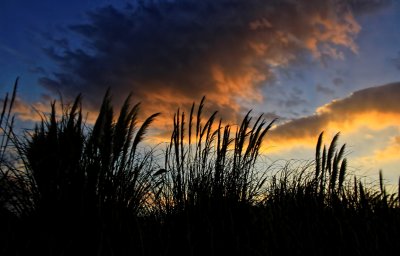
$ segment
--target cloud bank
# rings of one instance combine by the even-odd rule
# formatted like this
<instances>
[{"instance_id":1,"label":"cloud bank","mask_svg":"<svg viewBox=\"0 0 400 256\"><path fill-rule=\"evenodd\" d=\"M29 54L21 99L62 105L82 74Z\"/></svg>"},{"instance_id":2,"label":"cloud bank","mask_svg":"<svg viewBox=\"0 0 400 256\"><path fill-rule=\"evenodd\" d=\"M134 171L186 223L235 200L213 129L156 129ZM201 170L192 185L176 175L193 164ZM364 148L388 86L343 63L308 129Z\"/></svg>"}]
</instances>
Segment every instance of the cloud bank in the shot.
<instances>
[{"instance_id":1,"label":"cloud bank","mask_svg":"<svg viewBox=\"0 0 400 256\"><path fill-rule=\"evenodd\" d=\"M333 101L317 109L314 115L292 120L276 127L271 132L269 137L276 145L294 146L298 143L314 145L317 137L321 131L336 130L332 132L353 132L362 127L368 127L369 129L380 130L390 126L398 127L400 130L400 82L397 82L356 91L349 96L343 99Z\"/></svg>"},{"instance_id":2,"label":"cloud bank","mask_svg":"<svg viewBox=\"0 0 400 256\"><path fill-rule=\"evenodd\" d=\"M314 59L325 58L344 58L344 51L358 52L354 40L361 29L353 15L348 1L329 0L325 1L315 0L254 0L250 1L238 0L184 0L164 1L145 1L120 9L110 6L97 9L88 13L88 23L71 25L69 29L77 35L83 43L78 47L71 47L72 43L63 38L46 49L47 55L58 64L58 70L40 78L40 82L48 92L57 93L72 97L82 91L85 101L96 107L107 88L111 87L115 99L120 102L129 92L133 92L134 100L143 102L147 112L161 111L166 112L176 109L177 105L186 106L206 95L210 108L222 110L222 114L226 119L235 120L237 115L241 115L241 102L253 103L263 101L262 89L270 79L274 78L273 69L278 66L284 67L311 55Z\"/></svg>"}]
</instances>

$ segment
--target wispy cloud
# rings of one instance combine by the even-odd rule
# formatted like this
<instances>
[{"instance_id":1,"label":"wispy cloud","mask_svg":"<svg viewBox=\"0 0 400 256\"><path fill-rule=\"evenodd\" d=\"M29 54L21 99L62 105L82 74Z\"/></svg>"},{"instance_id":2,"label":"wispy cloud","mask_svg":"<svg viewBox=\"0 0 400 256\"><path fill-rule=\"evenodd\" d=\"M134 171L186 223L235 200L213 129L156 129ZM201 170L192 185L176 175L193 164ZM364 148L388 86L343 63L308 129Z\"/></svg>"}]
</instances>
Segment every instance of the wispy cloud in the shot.
<instances>
[{"instance_id":1,"label":"wispy cloud","mask_svg":"<svg viewBox=\"0 0 400 256\"><path fill-rule=\"evenodd\" d=\"M31 59L25 55L21 53L15 49L11 47L0 43L0 52L3 52L7 54L12 56L13 58L24 61L25 62L31 62Z\"/></svg>"},{"instance_id":2,"label":"wispy cloud","mask_svg":"<svg viewBox=\"0 0 400 256\"><path fill-rule=\"evenodd\" d=\"M396 68L400 70L400 52L398 52L398 56L392 59L392 63L394 64Z\"/></svg>"},{"instance_id":3,"label":"wispy cloud","mask_svg":"<svg viewBox=\"0 0 400 256\"><path fill-rule=\"evenodd\" d=\"M328 87L324 86L320 84L317 84L316 87L316 91L320 93L322 93L328 95L333 95L335 91Z\"/></svg>"},{"instance_id":4,"label":"wispy cloud","mask_svg":"<svg viewBox=\"0 0 400 256\"><path fill-rule=\"evenodd\" d=\"M339 87L343 85L344 84L344 80L343 79L339 77L335 77L332 81L333 84L337 87Z\"/></svg>"}]
</instances>

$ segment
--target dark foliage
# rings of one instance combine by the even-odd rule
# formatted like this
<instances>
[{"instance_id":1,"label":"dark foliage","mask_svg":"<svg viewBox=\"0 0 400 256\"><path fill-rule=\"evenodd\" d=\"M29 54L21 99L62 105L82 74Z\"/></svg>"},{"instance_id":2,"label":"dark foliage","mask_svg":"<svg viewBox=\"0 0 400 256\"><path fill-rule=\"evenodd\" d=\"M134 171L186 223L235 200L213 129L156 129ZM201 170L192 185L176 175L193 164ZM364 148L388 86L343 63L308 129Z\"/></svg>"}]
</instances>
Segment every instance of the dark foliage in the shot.
<instances>
[{"instance_id":1,"label":"dark foliage","mask_svg":"<svg viewBox=\"0 0 400 256\"><path fill-rule=\"evenodd\" d=\"M21 136L14 133L12 109L17 87L17 81L12 96L5 98L0 119L1 134L0 163L0 255L194 255L374 255L399 252L400 224L399 195L387 193L380 171L380 189L369 188L359 178L348 175L344 146L337 148L339 134L335 135L329 146L323 145L323 132L318 139L314 162L296 166L290 161L269 177L271 166L260 165L257 160L262 143L273 123L260 116L253 123L249 112L237 128L218 121L216 111L204 122L202 113L204 97L197 109L194 103L188 116L178 110L174 118L171 140L164 152L163 167L153 150L144 150L140 145L148 128L158 114L151 115L139 126L138 121L139 104L131 106L129 96L118 114L114 114L109 92L105 96L95 124L90 128L83 122L80 96L69 106L64 106L59 114L56 110L56 102L51 103L51 111L31 132Z\"/></svg>"}]
</instances>

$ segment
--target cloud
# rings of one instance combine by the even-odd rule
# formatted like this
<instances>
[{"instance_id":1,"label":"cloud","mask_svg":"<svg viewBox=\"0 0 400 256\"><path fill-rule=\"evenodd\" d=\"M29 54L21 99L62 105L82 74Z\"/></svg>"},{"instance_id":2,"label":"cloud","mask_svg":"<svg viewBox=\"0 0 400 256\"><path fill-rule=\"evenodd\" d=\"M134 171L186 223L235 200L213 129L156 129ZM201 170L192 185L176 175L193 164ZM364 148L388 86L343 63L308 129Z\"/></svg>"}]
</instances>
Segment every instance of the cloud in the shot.
<instances>
[{"instance_id":1,"label":"cloud","mask_svg":"<svg viewBox=\"0 0 400 256\"><path fill-rule=\"evenodd\" d=\"M400 52L399 52L397 57L392 59L392 62L396 68L400 70Z\"/></svg>"},{"instance_id":2,"label":"cloud","mask_svg":"<svg viewBox=\"0 0 400 256\"><path fill-rule=\"evenodd\" d=\"M4 53L11 56L12 57L18 60L29 63L30 61L31 63L31 59L25 55L20 52L16 49L0 43L0 56L4 54Z\"/></svg>"},{"instance_id":3,"label":"cloud","mask_svg":"<svg viewBox=\"0 0 400 256\"><path fill-rule=\"evenodd\" d=\"M382 9L390 6L393 2L393 0L348 0L349 5L353 12L357 14L367 14L371 13L376 12Z\"/></svg>"},{"instance_id":4,"label":"cloud","mask_svg":"<svg viewBox=\"0 0 400 256\"><path fill-rule=\"evenodd\" d=\"M351 160L353 166L359 166L359 170L363 170L363 175L369 176L373 175L377 178L378 170L383 170L383 175L388 184L395 185L397 186L392 187L398 189L397 185L400 173L398 167L400 163L399 159L400 145L400 128L394 129L389 128L378 132L373 138L369 139L363 143L358 147L356 152L360 151L364 151L364 152Z\"/></svg>"},{"instance_id":5,"label":"cloud","mask_svg":"<svg viewBox=\"0 0 400 256\"><path fill-rule=\"evenodd\" d=\"M381 149L375 151L374 157L375 159L379 159L381 161L398 161L400 149L400 136L396 136L392 138L391 139L389 143L385 148Z\"/></svg>"},{"instance_id":6,"label":"cloud","mask_svg":"<svg viewBox=\"0 0 400 256\"><path fill-rule=\"evenodd\" d=\"M49 112L51 108L50 107L50 102L45 104L38 102L34 104L30 104L26 102L22 99L18 97L16 97L14 103L12 111L13 115L14 113L18 119L18 120L32 122L40 122L41 120L41 115ZM0 100L0 104L3 105L5 100L6 99L2 98Z\"/></svg>"},{"instance_id":7,"label":"cloud","mask_svg":"<svg viewBox=\"0 0 400 256\"><path fill-rule=\"evenodd\" d=\"M400 92L400 82L359 90L344 99L335 100L317 109L314 115L292 120L277 126L271 132L269 138L276 144L288 146L295 146L301 144L310 145L314 145L316 138L321 131L344 132L353 132L362 127L368 127L369 129L378 130L391 126L400 127Z\"/></svg>"},{"instance_id":8,"label":"cloud","mask_svg":"<svg viewBox=\"0 0 400 256\"><path fill-rule=\"evenodd\" d=\"M27 101L20 97L16 97L13 105L12 112L17 118L20 121L29 123L28 127L32 128L36 124L40 123L44 119L45 119L50 115L51 111L51 106L52 102L56 102L55 107L57 117L61 117L62 113L65 113L65 111L68 111L73 102L64 102L63 103L61 99L57 100L47 95L42 95L41 100L32 103ZM84 109L83 113L85 120L86 124L94 124L95 120L97 116L95 114L89 115ZM4 98L0 98L0 104L3 105L4 103Z\"/></svg>"},{"instance_id":9,"label":"cloud","mask_svg":"<svg viewBox=\"0 0 400 256\"><path fill-rule=\"evenodd\" d=\"M338 77L337 77L333 79L332 82L335 86L339 87L343 85L344 84L344 80L342 78Z\"/></svg>"},{"instance_id":10,"label":"cloud","mask_svg":"<svg viewBox=\"0 0 400 256\"><path fill-rule=\"evenodd\" d=\"M240 102L261 102L263 98L261 88L274 76L273 67L285 67L295 61L299 61L305 54L310 54L316 58L343 58L343 50L358 51L354 39L361 29L346 5L346 1L294 0L267 1L261 0L246 1L238 0L178 0L176 1L150 1L120 9L110 6L97 9L88 13L88 22L84 24L76 24L69 27L83 42L81 47L71 47L77 43L70 43L63 39L58 42L54 39L51 47L46 48L46 52L59 67L52 71L52 75L40 77L40 82L48 91L72 97L82 91L85 101L97 107L107 87L111 87L116 102L120 102L129 92L133 92L134 100L143 101L146 111L151 112L159 111L166 112L179 106L188 107L194 101L199 101L203 94L207 96L210 108L222 110L222 116L233 121L242 110Z\"/></svg>"},{"instance_id":11,"label":"cloud","mask_svg":"<svg viewBox=\"0 0 400 256\"><path fill-rule=\"evenodd\" d=\"M331 89L327 87L322 86L321 84L317 84L316 89L317 92L322 93L327 95L331 95L334 94L334 90Z\"/></svg>"},{"instance_id":12,"label":"cloud","mask_svg":"<svg viewBox=\"0 0 400 256\"><path fill-rule=\"evenodd\" d=\"M284 100L282 100L281 104L283 104L286 108L291 109L295 107L297 107L306 103L308 102L297 94L291 94L288 99Z\"/></svg>"}]
</instances>

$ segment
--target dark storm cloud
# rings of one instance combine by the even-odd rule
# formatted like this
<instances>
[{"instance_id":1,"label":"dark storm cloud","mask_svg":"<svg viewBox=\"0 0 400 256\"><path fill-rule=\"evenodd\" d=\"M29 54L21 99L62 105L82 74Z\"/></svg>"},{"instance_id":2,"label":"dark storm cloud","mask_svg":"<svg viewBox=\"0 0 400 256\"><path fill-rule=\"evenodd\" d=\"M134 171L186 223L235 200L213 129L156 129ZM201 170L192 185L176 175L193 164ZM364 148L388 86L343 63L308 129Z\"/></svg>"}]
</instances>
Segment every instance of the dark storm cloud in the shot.
<instances>
[{"instance_id":1,"label":"dark storm cloud","mask_svg":"<svg viewBox=\"0 0 400 256\"><path fill-rule=\"evenodd\" d=\"M176 108L177 103L185 106L207 94L210 105L224 111L231 119L240 109L237 99L253 102L260 102L263 98L260 87L272 77L272 67L284 67L295 61L299 61L299 56L307 52L318 58L328 56L334 58L342 56L341 50L346 48L356 52L357 48L353 40L360 28L352 15L345 6L345 1L296 0L249 0L177 0L175 1L150 1L120 9L110 6L97 9L88 13L88 22L84 24L76 24L69 27L83 41L81 47L72 47L66 39L53 40L53 46L46 49L47 53L59 67L51 76L41 77L40 82L48 91L59 92L71 97L82 91L86 101L94 105L98 104L106 89L110 86L115 99L120 99L132 91L136 100L142 100L148 110L165 111Z\"/></svg>"}]
</instances>

